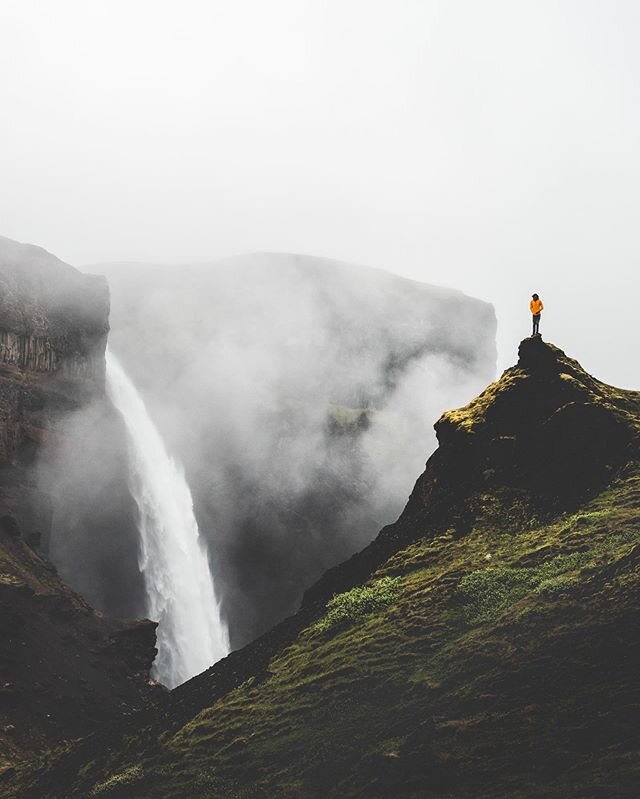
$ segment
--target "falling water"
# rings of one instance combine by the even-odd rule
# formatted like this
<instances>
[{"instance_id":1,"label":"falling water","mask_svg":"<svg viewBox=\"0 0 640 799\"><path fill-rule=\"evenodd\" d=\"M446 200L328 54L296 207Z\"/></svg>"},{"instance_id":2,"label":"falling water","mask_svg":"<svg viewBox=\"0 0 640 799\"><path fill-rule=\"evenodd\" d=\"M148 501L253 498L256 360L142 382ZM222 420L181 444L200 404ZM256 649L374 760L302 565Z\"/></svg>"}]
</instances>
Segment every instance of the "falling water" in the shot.
<instances>
[{"instance_id":1,"label":"falling water","mask_svg":"<svg viewBox=\"0 0 640 799\"><path fill-rule=\"evenodd\" d=\"M194 516L192 496L181 469L169 455L159 434L148 414L142 398L114 355L107 351L107 390L111 400L124 419L129 447L129 486L138 508L138 525L140 536L139 565L145 583L148 616L158 622L157 639L158 654L154 663L152 675L159 681L172 688L200 672L229 652L228 633L221 619L206 551L199 537L199 530Z\"/></svg>"}]
</instances>

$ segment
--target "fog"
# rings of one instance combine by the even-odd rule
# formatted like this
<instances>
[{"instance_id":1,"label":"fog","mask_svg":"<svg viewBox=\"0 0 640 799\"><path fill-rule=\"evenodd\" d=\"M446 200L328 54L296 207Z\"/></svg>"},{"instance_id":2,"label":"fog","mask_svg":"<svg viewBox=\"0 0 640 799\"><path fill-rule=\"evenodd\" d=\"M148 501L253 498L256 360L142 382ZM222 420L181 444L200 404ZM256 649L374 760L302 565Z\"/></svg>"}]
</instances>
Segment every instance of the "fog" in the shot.
<instances>
[{"instance_id":1,"label":"fog","mask_svg":"<svg viewBox=\"0 0 640 799\"><path fill-rule=\"evenodd\" d=\"M301 595L322 573L371 541L383 525L396 519L436 442L432 426L444 408L466 402L495 375L495 320L492 307L456 292L420 284L381 271L320 259L273 254L256 254L183 269L101 265L112 291L110 346L136 385L171 454L185 468L200 528L209 545L211 563L233 647L243 644L298 607ZM128 505L122 501L122 439L107 408L99 405L70 417L55 458L42 473L57 503L52 556L66 578L102 610L123 615L140 613L140 582L132 577L136 561L135 513L123 524Z\"/></svg>"},{"instance_id":2,"label":"fog","mask_svg":"<svg viewBox=\"0 0 640 799\"><path fill-rule=\"evenodd\" d=\"M494 303L498 311L500 366L513 363L517 341L528 332L528 298L536 290L546 303L542 331L604 379L631 387L639 385L637 360L626 357L634 329L640 243L635 231L639 212L640 135L639 70L640 6L633 0L484 0L271 0L191 0L81 1L3 0L0 9L0 222L4 236L39 243L74 265L116 260L184 263L257 250L303 252L386 268L409 277L456 287Z\"/></svg>"}]
</instances>

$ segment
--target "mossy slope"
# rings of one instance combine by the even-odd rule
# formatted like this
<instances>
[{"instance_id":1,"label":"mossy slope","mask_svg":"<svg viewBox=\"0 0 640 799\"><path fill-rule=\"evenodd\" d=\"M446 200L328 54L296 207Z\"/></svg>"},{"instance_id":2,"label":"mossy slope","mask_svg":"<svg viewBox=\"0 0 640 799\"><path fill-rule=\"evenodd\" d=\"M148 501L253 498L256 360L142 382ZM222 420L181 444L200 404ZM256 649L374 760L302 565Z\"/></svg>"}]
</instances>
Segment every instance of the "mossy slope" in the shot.
<instances>
[{"instance_id":1,"label":"mossy slope","mask_svg":"<svg viewBox=\"0 0 640 799\"><path fill-rule=\"evenodd\" d=\"M221 664L175 692L174 711L161 718L142 718L124 732L113 731L92 750L74 748L14 789L14 797L98 796L176 799L180 797L418 797L496 799L636 796L640 777L640 635L640 464L638 456L640 395L599 384L558 349L534 339L522 343L519 363L466 408L445 414L437 425L440 448L429 461L399 522L384 530L374 545L326 577L308 593L303 611L264 667L247 679L246 671L225 692L215 688L228 665ZM326 623L326 602L343 591L347 595L328 607L346 609L333 623ZM239 675L251 649L230 660ZM365 593L351 590L363 583L371 588Z\"/></svg>"}]
</instances>

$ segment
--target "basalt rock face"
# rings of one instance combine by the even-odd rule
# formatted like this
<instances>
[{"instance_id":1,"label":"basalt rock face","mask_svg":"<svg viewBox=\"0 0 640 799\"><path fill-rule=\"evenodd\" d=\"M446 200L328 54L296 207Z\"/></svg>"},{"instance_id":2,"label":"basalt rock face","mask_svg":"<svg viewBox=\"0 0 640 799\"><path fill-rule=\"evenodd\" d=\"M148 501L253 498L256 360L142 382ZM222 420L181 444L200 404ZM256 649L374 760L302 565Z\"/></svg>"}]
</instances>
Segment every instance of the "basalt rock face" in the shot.
<instances>
[{"instance_id":1,"label":"basalt rock face","mask_svg":"<svg viewBox=\"0 0 640 799\"><path fill-rule=\"evenodd\" d=\"M27 373L43 373L74 378L90 378L100 383L104 376L104 353L108 330L109 296L106 281L103 277L83 274L36 246L22 244L0 237L0 363L16 367Z\"/></svg>"},{"instance_id":2,"label":"basalt rock face","mask_svg":"<svg viewBox=\"0 0 640 799\"><path fill-rule=\"evenodd\" d=\"M40 248L0 238L0 509L16 518L23 529L41 533L45 546L51 524L51 507L49 498L39 485L35 473L36 457L54 442L58 425L71 412L85 406L104 391L104 354L108 331L109 298L107 284L103 278L82 274Z\"/></svg>"}]
</instances>

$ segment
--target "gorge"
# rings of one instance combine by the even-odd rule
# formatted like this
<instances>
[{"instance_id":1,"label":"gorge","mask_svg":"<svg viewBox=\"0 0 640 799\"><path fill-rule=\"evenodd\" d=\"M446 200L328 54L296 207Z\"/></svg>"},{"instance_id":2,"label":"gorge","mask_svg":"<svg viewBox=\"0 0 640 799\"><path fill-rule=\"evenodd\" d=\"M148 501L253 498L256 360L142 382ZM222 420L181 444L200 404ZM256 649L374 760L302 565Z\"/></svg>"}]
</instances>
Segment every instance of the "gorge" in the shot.
<instances>
[{"instance_id":1,"label":"gorge","mask_svg":"<svg viewBox=\"0 0 640 799\"><path fill-rule=\"evenodd\" d=\"M414 478L435 443L432 426L442 407L464 403L495 376L495 317L491 306L452 290L407 280L385 272L327 259L279 253L255 253L206 264L165 268L136 265L93 265L108 277L112 297L110 345L139 389L169 449L184 466L201 532L208 544L223 617L229 626L232 649L248 643L297 608L303 591L327 569L353 554L402 511ZM111 578L97 573L94 582Z\"/></svg>"},{"instance_id":2,"label":"gorge","mask_svg":"<svg viewBox=\"0 0 640 799\"><path fill-rule=\"evenodd\" d=\"M245 643L296 608L310 581L367 542L404 499L407 454L421 449L420 437L428 431L420 401L411 400L416 385L425 388L431 408L453 395L465 396L493 371L495 320L490 306L446 290L423 286L372 270L291 256L256 257L195 270L185 284L168 273L140 287L137 269L128 273L133 291L110 276L117 302L111 333L109 291L105 278L82 274L40 248L0 238L0 540L5 639L0 651L5 689L0 698L0 737L6 774L23 757L90 730L92 725L162 701L162 688L146 679L149 672L171 688ZM136 376L136 389L106 352L108 337ZM191 368L198 345L206 351L205 367ZM138 324L135 350L131 350L127 319ZM276 303L276 293L285 283L291 286L286 303ZM391 469L382 470L387 453Z\"/></svg>"}]
</instances>

